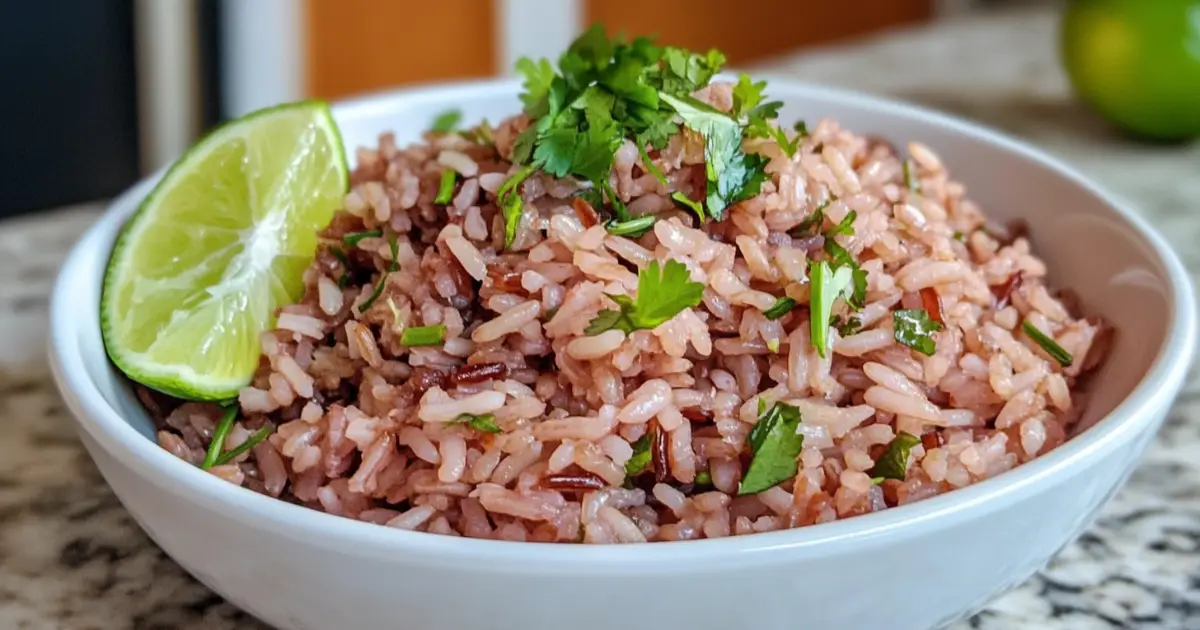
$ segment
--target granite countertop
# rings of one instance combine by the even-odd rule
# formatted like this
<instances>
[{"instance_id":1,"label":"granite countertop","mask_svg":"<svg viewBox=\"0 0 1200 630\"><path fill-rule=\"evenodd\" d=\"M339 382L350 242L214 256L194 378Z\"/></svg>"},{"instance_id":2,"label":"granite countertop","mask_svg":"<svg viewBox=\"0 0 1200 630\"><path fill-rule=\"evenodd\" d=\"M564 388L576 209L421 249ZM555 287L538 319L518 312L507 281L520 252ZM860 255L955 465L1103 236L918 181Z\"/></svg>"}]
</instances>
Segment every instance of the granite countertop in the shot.
<instances>
[{"instance_id":1,"label":"granite countertop","mask_svg":"<svg viewBox=\"0 0 1200 630\"><path fill-rule=\"evenodd\" d=\"M107 487L79 443L48 376L44 358L47 296L53 276L71 243L98 216L99 206L85 206L0 223L0 506L0 627L31 630L264 629L192 579L143 535ZM973 118L1025 138L1068 160L1127 199L1157 225L1178 250L1195 277L1200 277L1200 146L1153 147L1124 141L1071 99L1054 54L1055 15L1036 9L985 16L976 15L779 60L764 67L771 73L890 95ZM1063 551L1045 572L995 601L974 618L952 626L953 630L1110 630L1116 628L1200 630L1200 381L1193 375L1146 460L1088 533Z\"/></svg>"}]
</instances>

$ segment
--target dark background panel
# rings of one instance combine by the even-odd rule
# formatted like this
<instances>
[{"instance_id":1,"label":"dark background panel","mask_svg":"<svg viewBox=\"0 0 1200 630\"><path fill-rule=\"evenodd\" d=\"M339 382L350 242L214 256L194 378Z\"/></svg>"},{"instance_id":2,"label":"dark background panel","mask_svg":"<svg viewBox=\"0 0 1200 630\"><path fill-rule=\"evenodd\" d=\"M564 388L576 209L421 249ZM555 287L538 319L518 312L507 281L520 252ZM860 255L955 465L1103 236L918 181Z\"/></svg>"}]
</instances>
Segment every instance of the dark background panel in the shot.
<instances>
[{"instance_id":1,"label":"dark background panel","mask_svg":"<svg viewBox=\"0 0 1200 630\"><path fill-rule=\"evenodd\" d=\"M46 0L33 2L0 2L0 126L4 127L0 148L0 216L111 196L138 178L138 150L132 2L120 0Z\"/></svg>"}]
</instances>

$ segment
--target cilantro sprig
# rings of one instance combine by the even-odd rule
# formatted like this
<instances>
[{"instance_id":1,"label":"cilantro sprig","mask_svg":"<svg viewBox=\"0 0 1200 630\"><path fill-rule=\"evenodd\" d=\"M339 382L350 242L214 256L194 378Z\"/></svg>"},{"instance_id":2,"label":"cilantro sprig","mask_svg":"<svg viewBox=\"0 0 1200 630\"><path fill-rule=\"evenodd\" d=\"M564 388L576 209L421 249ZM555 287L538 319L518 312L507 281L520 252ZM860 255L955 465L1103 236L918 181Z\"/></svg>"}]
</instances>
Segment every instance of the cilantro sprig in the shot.
<instances>
[{"instance_id":1,"label":"cilantro sprig","mask_svg":"<svg viewBox=\"0 0 1200 630\"><path fill-rule=\"evenodd\" d=\"M798 407L777 401L768 411L760 398L758 420L747 437L753 456L747 471L738 488L738 496L744 496L760 493L796 475L798 471L798 460L803 444L803 435L796 433L802 418Z\"/></svg>"},{"instance_id":2,"label":"cilantro sprig","mask_svg":"<svg viewBox=\"0 0 1200 630\"><path fill-rule=\"evenodd\" d=\"M678 261L669 260L661 268L658 261L653 261L639 273L636 299L623 295L607 295L619 306L619 310L607 309L601 311L589 324L585 330L586 335L597 335L612 329L617 329L628 333L641 329L653 329L669 320L686 308L694 307L700 303L704 287L702 283L692 282L687 267Z\"/></svg>"},{"instance_id":3,"label":"cilantro sprig","mask_svg":"<svg viewBox=\"0 0 1200 630\"><path fill-rule=\"evenodd\" d=\"M486 433L497 434L501 433L502 429L495 423L495 415L491 413L476 415L468 413L462 413L458 417L449 424L465 424L470 428L477 431Z\"/></svg>"},{"instance_id":4,"label":"cilantro sprig","mask_svg":"<svg viewBox=\"0 0 1200 630\"><path fill-rule=\"evenodd\" d=\"M616 150L629 138L636 146L647 171L665 185L667 180L650 159L649 151L664 148L671 136L679 132L680 122L704 137L707 187L703 203L684 203L703 219L707 216L720 221L729 206L758 194L766 177L767 157L741 150L743 137L764 137L774 139L790 157L800 143L769 122L777 118L781 102L764 102L765 82L753 82L743 74L734 90L734 111L726 114L689 96L708 83L727 61L716 49L701 54L674 47L654 45L649 38L609 39L602 25L595 25L574 41L555 66L547 60L520 59L515 67L524 77L522 101L532 124L515 139L512 158L515 163L545 172L557 178L572 177L591 183L608 201L618 222L632 219L608 183ZM506 221L507 242L510 246L521 207L518 195L498 196Z\"/></svg>"}]
</instances>

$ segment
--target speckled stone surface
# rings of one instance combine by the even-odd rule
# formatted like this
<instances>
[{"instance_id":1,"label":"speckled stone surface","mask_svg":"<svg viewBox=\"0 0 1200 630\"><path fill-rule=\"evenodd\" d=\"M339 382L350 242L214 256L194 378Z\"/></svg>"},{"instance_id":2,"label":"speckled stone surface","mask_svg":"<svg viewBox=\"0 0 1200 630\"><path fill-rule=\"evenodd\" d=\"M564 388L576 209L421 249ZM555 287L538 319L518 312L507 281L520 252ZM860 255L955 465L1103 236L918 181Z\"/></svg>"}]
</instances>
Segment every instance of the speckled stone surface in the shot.
<instances>
[{"instance_id":1,"label":"speckled stone surface","mask_svg":"<svg viewBox=\"0 0 1200 630\"><path fill-rule=\"evenodd\" d=\"M46 330L46 300L52 277L71 243L97 216L98 208L84 207L0 223L0 485L0 628L39 630L220 630L265 628L191 579L143 534L113 496L82 449L48 378L42 356ZM1125 142L1071 99L1054 57L1054 16L1045 10L966 18L927 29L897 33L770 64L770 72L894 96L974 118L1026 138L1072 162L1116 191L1157 224L1183 255L1195 279L1200 270L1200 146L1154 147ZM1200 630L1200 381L1193 377L1144 463L1087 534L1063 551L1047 570L952 629L1018 630Z\"/></svg>"}]
</instances>

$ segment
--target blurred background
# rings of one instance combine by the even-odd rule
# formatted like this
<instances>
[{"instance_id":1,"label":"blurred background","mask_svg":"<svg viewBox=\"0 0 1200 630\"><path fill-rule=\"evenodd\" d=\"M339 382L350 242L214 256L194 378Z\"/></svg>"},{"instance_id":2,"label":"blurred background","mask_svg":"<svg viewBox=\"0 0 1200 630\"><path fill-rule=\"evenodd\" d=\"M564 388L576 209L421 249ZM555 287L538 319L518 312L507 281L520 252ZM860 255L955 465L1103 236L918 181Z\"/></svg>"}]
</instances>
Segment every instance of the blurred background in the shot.
<instances>
[{"instance_id":1,"label":"blurred background","mask_svg":"<svg viewBox=\"0 0 1200 630\"><path fill-rule=\"evenodd\" d=\"M0 105L6 133L0 148L0 172L6 173L0 217L109 198L143 175L172 160L210 126L262 106L307 97L333 99L412 83L507 74L519 56L556 56L587 23L602 21L613 31L659 35L664 43L725 50L734 66L746 66L803 49L1023 0L550 0L49 0L0 3L0 81L9 88Z\"/></svg>"}]
</instances>

